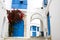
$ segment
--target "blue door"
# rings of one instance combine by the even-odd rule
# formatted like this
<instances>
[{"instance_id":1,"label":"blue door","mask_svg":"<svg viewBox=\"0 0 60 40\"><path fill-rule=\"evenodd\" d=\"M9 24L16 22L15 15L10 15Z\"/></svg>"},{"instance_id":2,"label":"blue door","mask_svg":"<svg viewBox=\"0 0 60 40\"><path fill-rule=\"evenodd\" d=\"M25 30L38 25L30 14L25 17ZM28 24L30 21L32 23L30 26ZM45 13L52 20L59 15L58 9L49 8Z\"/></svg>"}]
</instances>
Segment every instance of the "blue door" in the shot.
<instances>
[{"instance_id":1,"label":"blue door","mask_svg":"<svg viewBox=\"0 0 60 40\"><path fill-rule=\"evenodd\" d=\"M34 26L34 25L30 27L30 31L32 32L32 37L36 37L37 36L37 32L41 32L40 31L38 26Z\"/></svg>"},{"instance_id":2,"label":"blue door","mask_svg":"<svg viewBox=\"0 0 60 40\"><path fill-rule=\"evenodd\" d=\"M36 37L37 36L36 32L37 34L36 30L37 31L36 27L37 28L36 26L31 26L30 31L31 29L32 35L32 37Z\"/></svg>"},{"instance_id":3,"label":"blue door","mask_svg":"<svg viewBox=\"0 0 60 40\"><path fill-rule=\"evenodd\" d=\"M15 37L24 37L24 22L25 21L21 20L19 21L13 25L13 31L12 36Z\"/></svg>"},{"instance_id":4,"label":"blue door","mask_svg":"<svg viewBox=\"0 0 60 40\"><path fill-rule=\"evenodd\" d=\"M32 37L36 37L36 32L32 32Z\"/></svg>"}]
</instances>

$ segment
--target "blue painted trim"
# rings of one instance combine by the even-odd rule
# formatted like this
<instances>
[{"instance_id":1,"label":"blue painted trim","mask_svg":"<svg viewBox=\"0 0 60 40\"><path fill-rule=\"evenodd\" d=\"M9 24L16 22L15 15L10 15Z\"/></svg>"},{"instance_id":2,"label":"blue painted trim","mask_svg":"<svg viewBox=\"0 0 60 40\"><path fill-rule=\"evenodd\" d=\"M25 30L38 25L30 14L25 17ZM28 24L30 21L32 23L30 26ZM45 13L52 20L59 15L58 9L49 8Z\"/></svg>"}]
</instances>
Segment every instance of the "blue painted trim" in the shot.
<instances>
[{"instance_id":1,"label":"blue painted trim","mask_svg":"<svg viewBox=\"0 0 60 40\"><path fill-rule=\"evenodd\" d=\"M51 33L50 28L50 19L49 12L47 16L48 26L48 35L52 34Z\"/></svg>"}]
</instances>

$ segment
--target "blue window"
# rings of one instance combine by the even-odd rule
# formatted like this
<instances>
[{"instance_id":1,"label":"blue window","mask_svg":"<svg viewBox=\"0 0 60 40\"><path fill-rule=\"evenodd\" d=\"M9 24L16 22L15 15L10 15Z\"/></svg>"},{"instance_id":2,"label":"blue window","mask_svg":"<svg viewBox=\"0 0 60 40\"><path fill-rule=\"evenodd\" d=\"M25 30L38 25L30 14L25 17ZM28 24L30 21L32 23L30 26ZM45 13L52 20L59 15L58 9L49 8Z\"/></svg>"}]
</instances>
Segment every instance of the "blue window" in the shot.
<instances>
[{"instance_id":1,"label":"blue window","mask_svg":"<svg viewBox=\"0 0 60 40\"><path fill-rule=\"evenodd\" d=\"M27 9L27 0L12 0L12 8L15 9Z\"/></svg>"},{"instance_id":2,"label":"blue window","mask_svg":"<svg viewBox=\"0 0 60 40\"><path fill-rule=\"evenodd\" d=\"M48 0L44 0L44 7L46 7L48 3Z\"/></svg>"}]
</instances>

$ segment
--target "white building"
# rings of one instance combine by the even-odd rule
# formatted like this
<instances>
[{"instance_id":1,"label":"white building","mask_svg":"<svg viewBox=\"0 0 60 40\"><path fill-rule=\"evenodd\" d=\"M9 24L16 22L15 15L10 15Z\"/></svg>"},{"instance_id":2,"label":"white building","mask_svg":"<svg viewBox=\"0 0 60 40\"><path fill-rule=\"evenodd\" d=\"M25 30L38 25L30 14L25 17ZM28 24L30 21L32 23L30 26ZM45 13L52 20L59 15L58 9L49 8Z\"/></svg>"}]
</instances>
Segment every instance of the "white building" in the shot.
<instances>
[{"instance_id":1,"label":"white building","mask_svg":"<svg viewBox=\"0 0 60 40\"><path fill-rule=\"evenodd\" d=\"M32 26L34 25L35 26L39 27L39 31L35 31L36 32L36 36L40 36L41 35L40 31L43 31L44 32L44 37L46 37L49 36L50 37L51 35L48 35L49 34L49 31L48 31L49 29L48 29L48 21L47 21L47 15L49 11L50 0L48 0L48 4L46 4L47 6L44 6L43 0L27 0L27 9L18 9L24 12L26 16L24 20L24 37L23 38L25 37L25 38L30 38L32 36L32 32L35 32L30 30L31 27ZM11 8L11 5L12 5L12 0L5 0L4 2L5 2L5 6L7 7L3 9L5 12L6 10L10 10L10 11L14 9ZM4 29L5 31L2 31L3 33L7 33L5 31L7 31L8 32L8 25L7 28L5 26ZM3 34L3 37L9 37L6 34ZM4 15L6 14L7 17L7 14L5 13ZM6 24L9 24L5 22ZM2 0L1 2L3 2ZM3 23L3 21L1 23ZM2 3L4 5L3 3ZM32 29L32 30L34 30ZM7 4L8 3L8 4ZM4 6L3 6L4 7ZM16 9L15 9L16 10ZM2 16L1 16L2 17ZM3 20L3 19L2 19ZM27 20L27 21L26 21ZM8 22L8 21L7 21ZM2 26L1 26L2 27ZM37 29L37 28L36 28ZM7 30L6 30L7 29Z\"/></svg>"}]
</instances>

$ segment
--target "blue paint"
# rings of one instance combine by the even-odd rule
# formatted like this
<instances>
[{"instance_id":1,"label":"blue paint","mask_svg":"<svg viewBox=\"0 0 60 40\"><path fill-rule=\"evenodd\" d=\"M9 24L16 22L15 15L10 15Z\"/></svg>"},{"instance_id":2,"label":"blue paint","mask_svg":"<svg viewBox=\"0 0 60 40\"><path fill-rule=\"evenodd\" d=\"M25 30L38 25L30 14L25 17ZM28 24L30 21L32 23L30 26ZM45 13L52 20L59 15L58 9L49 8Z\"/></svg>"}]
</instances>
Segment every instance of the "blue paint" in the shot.
<instances>
[{"instance_id":1,"label":"blue paint","mask_svg":"<svg viewBox=\"0 0 60 40\"><path fill-rule=\"evenodd\" d=\"M12 0L12 8L15 9L27 9L27 0L22 0L24 1L18 0Z\"/></svg>"},{"instance_id":2,"label":"blue paint","mask_svg":"<svg viewBox=\"0 0 60 40\"><path fill-rule=\"evenodd\" d=\"M36 32L32 32L32 37L36 37Z\"/></svg>"},{"instance_id":3,"label":"blue paint","mask_svg":"<svg viewBox=\"0 0 60 40\"><path fill-rule=\"evenodd\" d=\"M39 31L39 27L37 27L37 31Z\"/></svg>"},{"instance_id":4,"label":"blue paint","mask_svg":"<svg viewBox=\"0 0 60 40\"><path fill-rule=\"evenodd\" d=\"M37 36L37 32L39 32L39 27L33 25L33 26L30 27L30 31L32 31L32 37L36 37Z\"/></svg>"},{"instance_id":5,"label":"blue paint","mask_svg":"<svg viewBox=\"0 0 60 40\"><path fill-rule=\"evenodd\" d=\"M19 1L20 0L12 0L12 3L15 4L17 3L18 5Z\"/></svg>"},{"instance_id":6,"label":"blue paint","mask_svg":"<svg viewBox=\"0 0 60 40\"><path fill-rule=\"evenodd\" d=\"M30 27L30 29L32 32L32 37L36 37L36 32L37 28L36 30L37 27L33 25L33 26Z\"/></svg>"},{"instance_id":7,"label":"blue paint","mask_svg":"<svg viewBox=\"0 0 60 40\"><path fill-rule=\"evenodd\" d=\"M46 7L48 3L48 0L44 0L43 3L44 3L44 7Z\"/></svg>"},{"instance_id":8,"label":"blue paint","mask_svg":"<svg viewBox=\"0 0 60 40\"><path fill-rule=\"evenodd\" d=\"M39 27L35 26L31 26L30 29L32 31L39 31Z\"/></svg>"},{"instance_id":9,"label":"blue paint","mask_svg":"<svg viewBox=\"0 0 60 40\"><path fill-rule=\"evenodd\" d=\"M50 35L50 19L49 12L47 16L48 26L48 35Z\"/></svg>"},{"instance_id":10,"label":"blue paint","mask_svg":"<svg viewBox=\"0 0 60 40\"><path fill-rule=\"evenodd\" d=\"M24 37L24 22L25 21L21 20L19 21L13 25L13 31L12 36L15 37Z\"/></svg>"},{"instance_id":11,"label":"blue paint","mask_svg":"<svg viewBox=\"0 0 60 40\"><path fill-rule=\"evenodd\" d=\"M36 29L37 31L36 26L31 26L30 30L32 31L36 31Z\"/></svg>"}]
</instances>

